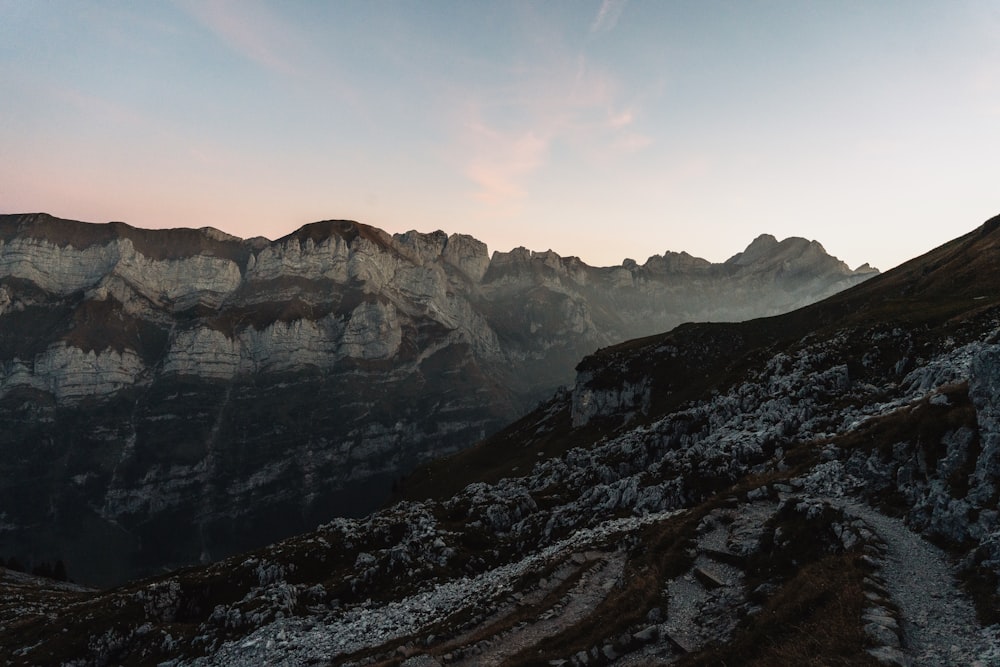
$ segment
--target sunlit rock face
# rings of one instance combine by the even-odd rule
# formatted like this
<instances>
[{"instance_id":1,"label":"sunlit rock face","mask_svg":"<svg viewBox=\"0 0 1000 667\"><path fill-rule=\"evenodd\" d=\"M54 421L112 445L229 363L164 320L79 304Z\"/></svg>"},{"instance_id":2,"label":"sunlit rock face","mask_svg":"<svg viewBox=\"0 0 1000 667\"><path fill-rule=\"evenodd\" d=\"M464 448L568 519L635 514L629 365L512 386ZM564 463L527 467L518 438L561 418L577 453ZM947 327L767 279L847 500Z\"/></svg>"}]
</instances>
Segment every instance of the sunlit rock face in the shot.
<instances>
[{"instance_id":1,"label":"sunlit rock face","mask_svg":"<svg viewBox=\"0 0 1000 667\"><path fill-rule=\"evenodd\" d=\"M653 256L646 262L599 269L549 251L493 253L469 235L409 232L395 235L347 220L313 223L277 241L234 238L211 228L150 231L115 223L96 225L36 215L0 215L0 470L0 556L67 561L78 580L105 585L139 574L221 556L310 528L334 516L362 514L384 502L393 482L419 462L468 446L513 419L561 384L573 383L576 361L600 347L668 329L686 320L738 319L773 314L826 296L874 275L870 269L852 271L812 242L762 237L730 262L715 265L679 252ZM642 401L647 388L638 385L621 394L598 388L580 405L580 421L613 406Z\"/></svg>"}]
</instances>

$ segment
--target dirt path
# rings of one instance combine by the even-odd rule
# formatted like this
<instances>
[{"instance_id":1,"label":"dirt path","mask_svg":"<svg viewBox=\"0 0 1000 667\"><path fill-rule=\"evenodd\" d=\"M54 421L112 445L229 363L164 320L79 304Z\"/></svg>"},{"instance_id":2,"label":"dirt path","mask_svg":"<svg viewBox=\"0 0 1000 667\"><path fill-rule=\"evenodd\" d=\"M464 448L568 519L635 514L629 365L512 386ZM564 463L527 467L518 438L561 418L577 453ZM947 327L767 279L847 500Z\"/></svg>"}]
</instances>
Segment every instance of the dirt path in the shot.
<instances>
[{"instance_id":1,"label":"dirt path","mask_svg":"<svg viewBox=\"0 0 1000 667\"><path fill-rule=\"evenodd\" d=\"M888 517L866 506L831 498L832 503L842 507L847 513L863 520L884 540L888 551L883 559L881 572L893 601L900 609L904 650L917 666L925 665L966 667L977 665L984 667L993 664L995 646L984 633L977 620L971 602L959 589L945 553L910 530L899 520Z\"/></svg>"},{"instance_id":2,"label":"dirt path","mask_svg":"<svg viewBox=\"0 0 1000 667\"><path fill-rule=\"evenodd\" d=\"M622 575L625 559L622 551L609 554L602 554L602 559L587 571L560 602L561 609L547 618L544 612L536 622L515 627L478 645L480 652L451 663L460 666L477 666L498 665L525 649L541 644L546 639L572 626L587 616L606 596Z\"/></svg>"}]
</instances>

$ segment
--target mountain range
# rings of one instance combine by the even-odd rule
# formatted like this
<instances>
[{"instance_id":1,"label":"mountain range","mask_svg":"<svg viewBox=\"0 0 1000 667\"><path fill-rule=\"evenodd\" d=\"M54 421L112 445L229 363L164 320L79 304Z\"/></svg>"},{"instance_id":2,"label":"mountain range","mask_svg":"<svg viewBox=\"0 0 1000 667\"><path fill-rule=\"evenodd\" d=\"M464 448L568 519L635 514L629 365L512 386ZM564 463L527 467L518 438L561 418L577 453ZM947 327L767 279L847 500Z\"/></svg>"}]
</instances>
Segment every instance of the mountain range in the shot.
<instances>
[{"instance_id":1,"label":"mountain range","mask_svg":"<svg viewBox=\"0 0 1000 667\"><path fill-rule=\"evenodd\" d=\"M874 665L991 665L1000 656L1000 216L938 249L810 306L782 315L735 323L692 323L601 349L580 361L574 384L556 391L527 415L470 448L424 463L397 485L396 502L365 517L333 519L312 531L219 562L137 581L104 592L0 570L0 654L9 664L334 665Z\"/></svg>"},{"instance_id":2,"label":"mountain range","mask_svg":"<svg viewBox=\"0 0 1000 667\"><path fill-rule=\"evenodd\" d=\"M1000 650L1000 215L960 238L859 285L789 314L737 323L694 323L599 350L579 363L575 384L556 392L526 416L474 446L421 466L397 488L398 502L362 518L335 518L317 529L251 552L102 592L1 572L0 645L9 664L340 665L887 665L998 664Z\"/></svg>"},{"instance_id":3,"label":"mountain range","mask_svg":"<svg viewBox=\"0 0 1000 667\"><path fill-rule=\"evenodd\" d=\"M722 265L672 252L615 267L593 268L574 258L519 249L490 256L485 245L469 236L411 232L395 235L351 221L314 222L279 240L239 239L213 229L142 230L122 223L92 224L32 214L0 216L0 422L0 555L30 563L64 561L76 580L101 586L262 546L338 516L361 516L385 502L400 478L421 463L467 447L513 421L573 379L577 361L600 347L666 330L687 320L738 320L781 312L839 291L878 273L866 266L853 271L814 242L763 235Z\"/></svg>"}]
</instances>

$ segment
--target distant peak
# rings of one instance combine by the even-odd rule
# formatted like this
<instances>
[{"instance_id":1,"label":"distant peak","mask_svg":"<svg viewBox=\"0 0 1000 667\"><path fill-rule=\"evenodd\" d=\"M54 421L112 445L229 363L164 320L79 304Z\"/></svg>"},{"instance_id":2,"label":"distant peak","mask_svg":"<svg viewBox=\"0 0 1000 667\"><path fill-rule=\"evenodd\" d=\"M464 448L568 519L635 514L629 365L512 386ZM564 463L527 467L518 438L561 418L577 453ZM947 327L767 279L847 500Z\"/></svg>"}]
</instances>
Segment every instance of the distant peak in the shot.
<instances>
[{"instance_id":1,"label":"distant peak","mask_svg":"<svg viewBox=\"0 0 1000 667\"><path fill-rule=\"evenodd\" d=\"M307 224L279 239L274 243L283 244L293 240L303 243L310 240L315 243L321 243L336 235L348 243L352 243L360 237L382 247L389 247L391 240L389 234L380 229L351 220L325 220Z\"/></svg>"},{"instance_id":2,"label":"distant peak","mask_svg":"<svg viewBox=\"0 0 1000 667\"><path fill-rule=\"evenodd\" d=\"M748 249L753 247L756 245L772 246L777 244L778 242L775 236L767 233L761 234L752 241Z\"/></svg>"},{"instance_id":3,"label":"distant peak","mask_svg":"<svg viewBox=\"0 0 1000 667\"><path fill-rule=\"evenodd\" d=\"M214 240L222 241L240 242L244 240L240 238L222 231L213 227L207 226L198 229L206 236Z\"/></svg>"},{"instance_id":4,"label":"distant peak","mask_svg":"<svg viewBox=\"0 0 1000 667\"><path fill-rule=\"evenodd\" d=\"M761 234L752 241L743 252L736 254L726 261L726 264L734 264L740 266L752 264L757 262L769 255L780 245L777 240L772 234Z\"/></svg>"},{"instance_id":5,"label":"distant peak","mask_svg":"<svg viewBox=\"0 0 1000 667\"><path fill-rule=\"evenodd\" d=\"M767 270L771 267L783 267L782 270L787 270L793 266L801 267L827 265L831 270L852 273L846 264L829 254L820 242L800 237L789 237L779 242L772 234L760 234L744 251L733 256L724 263L730 266L741 267L750 267L754 270ZM858 270L866 273L875 271L869 267Z\"/></svg>"}]
</instances>

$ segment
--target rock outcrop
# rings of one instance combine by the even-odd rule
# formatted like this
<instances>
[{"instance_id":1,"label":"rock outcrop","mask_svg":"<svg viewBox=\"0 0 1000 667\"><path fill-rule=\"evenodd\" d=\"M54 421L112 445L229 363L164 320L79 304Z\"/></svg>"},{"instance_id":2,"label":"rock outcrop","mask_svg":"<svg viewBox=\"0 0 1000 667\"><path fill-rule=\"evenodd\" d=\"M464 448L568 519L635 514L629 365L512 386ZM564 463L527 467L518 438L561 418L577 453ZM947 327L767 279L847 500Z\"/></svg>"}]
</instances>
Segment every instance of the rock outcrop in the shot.
<instances>
[{"instance_id":1,"label":"rock outcrop","mask_svg":"<svg viewBox=\"0 0 1000 667\"><path fill-rule=\"evenodd\" d=\"M489 256L485 245L469 236L411 232L394 235L350 221L319 221L276 241L234 238L212 229L140 230L121 223L87 224L37 214L0 216L0 459L0 553L34 561L64 559L80 581L105 585L136 574L218 557L300 531L335 516L364 514L386 500L394 480L421 462L465 447L493 432L572 379L575 362L598 347L668 329L687 319L732 320L771 314L820 298L874 275L871 270L853 271L808 240L761 237L733 260L717 265L676 252L600 269L572 258L520 249ZM602 409L604 398L595 393L589 410Z\"/></svg>"}]
</instances>

